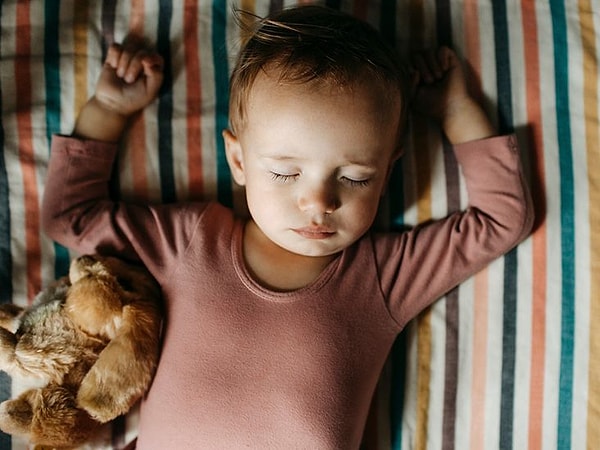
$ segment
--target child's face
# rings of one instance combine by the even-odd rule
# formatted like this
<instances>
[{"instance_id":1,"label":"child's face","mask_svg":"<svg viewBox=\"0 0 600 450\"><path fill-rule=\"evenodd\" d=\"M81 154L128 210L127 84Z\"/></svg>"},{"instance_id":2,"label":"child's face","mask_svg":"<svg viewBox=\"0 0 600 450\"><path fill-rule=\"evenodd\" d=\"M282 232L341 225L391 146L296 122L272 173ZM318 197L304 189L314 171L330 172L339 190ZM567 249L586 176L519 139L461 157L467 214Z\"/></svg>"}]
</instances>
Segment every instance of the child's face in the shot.
<instances>
[{"instance_id":1,"label":"child's face","mask_svg":"<svg viewBox=\"0 0 600 450\"><path fill-rule=\"evenodd\" d=\"M360 238L372 225L396 152L400 106L400 101L382 101L382 91L368 86L342 90L325 87L318 89L310 86L278 83L276 78L261 74L254 83L248 100L245 126L235 137L229 132L224 133L229 164L236 182L245 186L248 206L253 219L261 231L272 241L288 251L305 256L328 256L339 252Z\"/></svg>"}]
</instances>

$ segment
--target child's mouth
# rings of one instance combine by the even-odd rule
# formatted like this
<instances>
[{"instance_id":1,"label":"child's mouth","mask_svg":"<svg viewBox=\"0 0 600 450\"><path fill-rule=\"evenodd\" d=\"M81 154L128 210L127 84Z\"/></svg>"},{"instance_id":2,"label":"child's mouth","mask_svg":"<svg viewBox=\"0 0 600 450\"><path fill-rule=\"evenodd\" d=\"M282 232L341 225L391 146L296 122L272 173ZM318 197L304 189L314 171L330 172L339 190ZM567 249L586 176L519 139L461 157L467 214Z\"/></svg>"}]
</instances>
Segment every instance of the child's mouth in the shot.
<instances>
[{"instance_id":1,"label":"child's mouth","mask_svg":"<svg viewBox=\"0 0 600 450\"><path fill-rule=\"evenodd\" d=\"M328 228L320 227L305 227L301 228L297 228L292 230L304 238L311 239L325 239L329 238L335 234L336 232Z\"/></svg>"}]
</instances>

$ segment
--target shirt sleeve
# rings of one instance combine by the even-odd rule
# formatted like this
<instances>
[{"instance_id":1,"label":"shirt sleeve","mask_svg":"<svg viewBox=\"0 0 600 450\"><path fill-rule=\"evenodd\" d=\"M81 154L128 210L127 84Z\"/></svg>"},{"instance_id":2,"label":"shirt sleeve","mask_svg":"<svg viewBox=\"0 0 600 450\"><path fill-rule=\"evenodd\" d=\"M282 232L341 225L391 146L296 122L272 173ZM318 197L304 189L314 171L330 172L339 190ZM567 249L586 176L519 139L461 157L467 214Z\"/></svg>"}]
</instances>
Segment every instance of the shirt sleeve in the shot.
<instances>
[{"instance_id":1,"label":"shirt sleeve","mask_svg":"<svg viewBox=\"0 0 600 450\"><path fill-rule=\"evenodd\" d=\"M531 198L523 176L516 139L513 135L490 138L457 145L454 150L465 179L469 200L467 209L440 220L417 226L409 232L393 235L377 235L374 243L383 294L388 300L391 314L402 327L434 301L461 282L515 246L530 233L533 222L533 210Z\"/></svg>"},{"instance_id":2,"label":"shirt sleeve","mask_svg":"<svg viewBox=\"0 0 600 450\"><path fill-rule=\"evenodd\" d=\"M156 272L169 265L169 260L184 252L207 204L138 205L112 201L109 191L109 183L114 162L117 152L117 146L113 144L54 135L42 206L42 227L48 236L63 245L82 254L95 252L118 255L126 258L143 261L151 271Z\"/></svg>"}]
</instances>

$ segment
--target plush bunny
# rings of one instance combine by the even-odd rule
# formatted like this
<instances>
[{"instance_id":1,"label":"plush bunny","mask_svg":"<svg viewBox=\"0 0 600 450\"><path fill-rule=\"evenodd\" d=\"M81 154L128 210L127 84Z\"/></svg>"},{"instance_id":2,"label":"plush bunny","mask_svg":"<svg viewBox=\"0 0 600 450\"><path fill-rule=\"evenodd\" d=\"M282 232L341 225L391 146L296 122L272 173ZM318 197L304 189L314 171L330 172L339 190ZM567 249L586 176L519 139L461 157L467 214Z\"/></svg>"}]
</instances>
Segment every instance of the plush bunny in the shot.
<instances>
[{"instance_id":1,"label":"plush bunny","mask_svg":"<svg viewBox=\"0 0 600 450\"><path fill-rule=\"evenodd\" d=\"M0 403L0 429L7 433L27 438L31 443L56 447L65 447L78 445L88 440L101 425L128 411L148 388L158 361L161 318L159 286L144 268L111 257L85 255L72 261L69 274L38 294L30 308L25 309L12 305L0 305L0 369L12 376L37 381L42 387L28 390L15 399Z\"/></svg>"}]
</instances>

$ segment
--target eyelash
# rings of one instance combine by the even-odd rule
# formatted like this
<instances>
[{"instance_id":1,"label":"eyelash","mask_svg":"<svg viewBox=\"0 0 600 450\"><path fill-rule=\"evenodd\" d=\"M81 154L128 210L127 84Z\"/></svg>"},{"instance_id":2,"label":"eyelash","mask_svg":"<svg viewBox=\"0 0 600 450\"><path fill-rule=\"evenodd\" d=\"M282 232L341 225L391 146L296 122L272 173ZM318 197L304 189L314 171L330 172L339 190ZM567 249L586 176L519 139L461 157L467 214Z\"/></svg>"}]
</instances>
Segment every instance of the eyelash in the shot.
<instances>
[{"instance_id":1,"label":"eyelash","mask_svg":"<svg viewBox=\"0 0 600 450\"><path fill-rule=\"evenodd\" d=\"M290 174L292 175L285 174L281 174L274 172L270 172L271 176L271 178L275 181L283 183L287 183L287 182L295 180L298 176L298 174Z\"/></svg>"},{"instance_id":2,"label":"eyelash","mask_svg":"<svg viewBox=\"0 0 600 450\"><path fill-rule=\"evenodd\" d=\"M270 172L271 178L275 181L282 183L287 183L291 181L295 181L298 178L299 174L290 174L292 175L285 174L281 174L274 172ZM342 177L342 181L347 184L351 187L367 187L371 181L367 179L363 180L356 180L345 177Z\"/></svg>"},{"instance_id":3,"label":"eyelash","mask_svg":"<svg viewBox=\"0 0 600 450\"><path fill-rule=\"evenodd\" d=\"M342 177L343 181L350 185L352 187L366 187L370 184L370 180L367 179L363 180L354 180L346 177Z\"/></svg>"}]
</instances>

